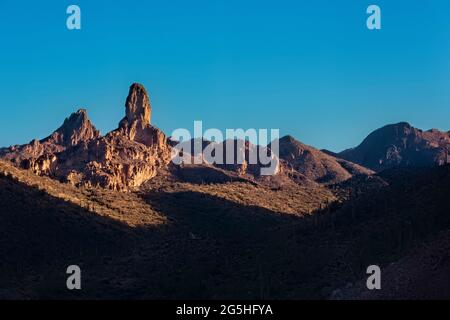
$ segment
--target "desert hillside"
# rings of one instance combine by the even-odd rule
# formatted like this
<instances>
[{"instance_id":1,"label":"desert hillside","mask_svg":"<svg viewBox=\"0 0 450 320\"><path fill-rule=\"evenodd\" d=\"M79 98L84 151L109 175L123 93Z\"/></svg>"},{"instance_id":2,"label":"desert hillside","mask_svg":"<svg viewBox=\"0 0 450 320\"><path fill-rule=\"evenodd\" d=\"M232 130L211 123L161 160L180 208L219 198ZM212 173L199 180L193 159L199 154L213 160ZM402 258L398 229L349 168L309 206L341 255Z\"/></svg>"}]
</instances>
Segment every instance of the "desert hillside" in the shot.
<instances>
[{"instance_id":1,"label":"desert hillside","mask_svg":"<svg viewBox=\"0 0 450 320\"><path fill-rule=\"evenodd\" d=\"M2 298L281 298L300 299L336 297L336 291L365 277L365 266L376 263L387 266L409 255L424 241L430 241L450 227L448 199L450 169L446 167L425 170L421 172L392 171L357 184L384 184L377 192L365 192L363 188L354 188L352 182L337 188L333 193L324 189L312 197L298 189L276 189L241 181L233 182L199 183L185 182L173 175L160 180L155 179L139 192L127 193L97 188L91 189L77 188L15 167L7 163L1 163L0 189L1 221L0 226L2 262ZM76 294L65 289L65 268L68 263L79 264L84 272L84 289ZM419 282L411 284L419 297L422 289ZM447 251L439 251L441 256L435 261L447 261ZM410 263L404 271L414 273L415 266ZM348 198L336 201L338 190Z\"/></svg>"}]
</instances>

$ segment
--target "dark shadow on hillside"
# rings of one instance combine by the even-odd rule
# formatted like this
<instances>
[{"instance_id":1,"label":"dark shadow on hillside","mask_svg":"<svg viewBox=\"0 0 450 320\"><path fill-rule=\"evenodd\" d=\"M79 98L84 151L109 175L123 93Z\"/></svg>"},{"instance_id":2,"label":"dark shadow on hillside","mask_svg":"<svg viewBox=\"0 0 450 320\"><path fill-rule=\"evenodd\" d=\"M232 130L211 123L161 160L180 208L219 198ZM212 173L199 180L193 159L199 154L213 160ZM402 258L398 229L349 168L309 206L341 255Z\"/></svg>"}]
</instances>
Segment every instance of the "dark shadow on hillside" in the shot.
<instances>
[{"instance_id":1,"label":"dark shadow on hillside","mask_svg":"<svg viewBox=\"0 0 450 320\"><path fill-rule=\"evenodd\" d=\"M191 229L191 232L228 241L237 241L257 239L260 237L266 238L268 232L278 225L290 224L299 220L300 218L292 215L275 212L271 210L256 206L248 206L200 192L187 191L185 192L175 192L171 193L157 192L147 194L144 198L152 207L156 208L165 215L179 224Z\"/></svg>"},{"instance_id":2,"label":"dark shadow on hillside","mask_svg":"<svg viewBox=\"0 0 450 320\"><path fill-rule=\"evenodd\" d=\"M11 298L26 297L43 298L50 297L54 298L77 297L65 288L66 270L68 265L75 264L86 270L92 269L103 263L107 264L109 258L123 255L136 244L137 237L132 234L127 226L114 220L94 214L76 205L51 196L44 192L21 183L7 177L1 176L0 181L0 256L2 257L0 265L0 298ZM87 271L85 276L89 279L92 275ZM90 287L87 282L86 289Z\"/></svg>"},{"instance_id":3,"label":"dark shadow on hillside","mask_svg":"<svg viewBox=\"0 0 450 320\"><path fill-rule=\"evenodd\" d=\"M300 218L254 206L247 206L199 192L153 192L142 196L146 202L170 219L167 226L131 228L117 221L93 214L75 205L52 197L43 192L6 178L0 178L0 253L3 258L0 264L1 298L53 298L166 299L302 299L327 298L336 289L364 278L367 265L373 264L386 265L399 259L412 247L450 227L449 203L450 181L448 167L415 175L403 174L392 179L393 183L388 188L360 195L334 210L327 208L308 218ZM68 264L79 264L83 273L83 290L70 293L65 287L66 276L65 271Z\"/></svg>"},{"instance_id":4,"label":"dark shadow on hillside","mask_svg":"<svg viewBox=\"0 0 450 320\"><path fill-rule=\"evenodd\" d=\"M2 257L1 270L1 298L36 298L40 299L129 298L139 299L144 298L201 298L228 297L232 298L259 297L263 295L260 278L264 270L264 249L269 239L266 232L271 225L293 221L268 210L255 207L246 207L223 200L194 193L176 194L160 194L160 208L172 221L168 226L131 228L124 224L105 217L101 217L73 204L51 196L44 192L3 176L0 180L0 252ZM80 292L71 292L66 289L66 267L72 264L78 265L82 268L83 288ZM170 202L182 204L186 211L170 210Z\"/></svg>"},{"instance_id":5,"label":"dark shadow on hillside","mask_svg":"<svg viewBox=\"0 0 450 320\"><path fill-rule=\"evenodd\" d=\"M176 227L171 231L177 233L176 241L172 243L172 248L163 255L166 260L166 275L172 274L175 281L163 283L162 290L168 298L209 299L255 299L272 297L284 294L280 292L273 292L271 282L277 269L275 265L280 264L281 260L289 256L288 252L290 246L286 241L291 235L272 231L278 226L292 225L300 220L300 218L254 206L247 206L203 193L191 192L157 193L145 194L144 199L153 207L168 217Z\"/></svg>"}]
</instances>

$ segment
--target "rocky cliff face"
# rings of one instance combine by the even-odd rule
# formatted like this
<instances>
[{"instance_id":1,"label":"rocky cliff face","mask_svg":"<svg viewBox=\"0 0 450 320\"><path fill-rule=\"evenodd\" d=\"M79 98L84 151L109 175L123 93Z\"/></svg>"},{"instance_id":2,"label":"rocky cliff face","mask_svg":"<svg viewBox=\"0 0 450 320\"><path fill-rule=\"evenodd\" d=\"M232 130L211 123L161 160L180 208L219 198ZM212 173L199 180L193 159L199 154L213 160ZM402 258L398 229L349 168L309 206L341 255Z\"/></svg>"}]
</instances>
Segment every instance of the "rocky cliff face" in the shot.
<instances>
[{"instance_id":1,"label":"rocky cliff face","mask_svg":"<svg viewBox=\"0 0 450 320\"><path fill-rule=\"evenodd\" d=\"M88 118L87 112L85 109L81 109L76 112L70 115L70 117L66 119L61 127L56 130L53 134L42 141L44 143L60 145L65 147L69 147L77 145L80 143L89 141L100 137L100 133L93 125Z\"/></svg>"},{"instance_id":2,"label":"rocky cliff face","mask_svg":"<svg viewBox=\"0 0 450 320\"><path fill-rule=\"evenodd\" d=\"M21 167L33 170L36 174L50 176L80 186L96 186L119 190L127 190L139 186L146 181L154 177L159 169L167 165L170 160L170 147L165 136L161 131L150 124L151 108L148 95L144 87L139 84L132 84L126 101L125 118L119 123L119 128L102 137L89 120L86 111L82 109L74 113L50 136L40 141L34 140L29 144L21 146L15 146L2 150L0 157L11 161Z\"/></svg>"},{"instance_id":3,"label":"rocky cliff face","mask_svg":"<svg viewBox=\"0 0 450 320\"><path fill-rule=\"evenodd\" d=\"M340 157L373 169L379 171L395 167L410 166L427 166L442 165L450 163L449 151L450 149L450 136L449 132L443 132L435 129L424 131L413 127L407 123L403 122L395 124L388 125L373 132L356 148L345 150L337 155Z\"/></svg>"},{"instance_id":4,"label":"rocky cliff face","mask_svg":"<svg viewBox=\"0 0 450 320\"><path fill-rule=\"evenodd\" d=\"M0 152L0 156L4 159L11 161L22 168L33 169L36 173L40 174L48 172L52 163L56 160L55 154L58 154L73 146L91 141L100 137L100 133L92 124L88 118L86 110L80 109L65 119L64 123L48 137L39 141L35 139L28 144L19 146L13 146L4 149Z\"/></svg>"},{"instance_id":5,"label":"rocky cliff face","mask_svg":"<svg viewBox=\"0 0 450 320\"><path fill-rule=\"evenodd\" d=\"M139 84L133 84L130 88L125 107L125 117L120 121L117 133L128 138L129 140L141 143L147 146L153 146L156 144L160 145L165 143L166 137L162 132L150 124L151 116L151 107L148 95L144 87Z\"/></svg>"},{"instance_id":6,"label":"rocky cliff face","mask_svg":"<svg viewBox=\"0 0 450 320\"><path fill-rule=\"evenodd\" d=\"M238 173L239 175L243 175L247 174L257 178L263 176L272 176L280 174L280 166L279 159L276 154L273 154L269 148L263 146L252 144L251 142L237 139L234 140L227 140L221 143L223 152L222 164L216 164L217 167Z\"/></svg>"}]
</instances>

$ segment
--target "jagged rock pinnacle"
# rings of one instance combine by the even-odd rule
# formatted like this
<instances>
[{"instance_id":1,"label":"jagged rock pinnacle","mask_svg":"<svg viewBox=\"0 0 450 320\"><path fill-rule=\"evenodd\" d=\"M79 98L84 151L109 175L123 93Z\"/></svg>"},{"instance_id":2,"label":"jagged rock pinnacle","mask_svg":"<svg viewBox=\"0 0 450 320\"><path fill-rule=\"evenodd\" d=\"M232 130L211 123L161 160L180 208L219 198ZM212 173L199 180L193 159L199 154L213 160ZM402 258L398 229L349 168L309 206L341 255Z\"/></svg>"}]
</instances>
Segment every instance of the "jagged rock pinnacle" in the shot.
<instances>
[{"instance_id":1,"label":"jagged rock pinnacle","mask_svg":"<svg viewBox=\"0 0 450 320\"><path fill-rule=\"evenodd\" d=\"M128 96L126 100L126 106L125 104L126 112L126 117L121 121L126 121L130 125L135 121L140 121L143 125L150 124L151 116L151 107L148 95L146 90L143 85L137 83L133 83L130 88Z\"/></svg>"},{"instance_id":2,"label":"jagged rock pinnacle","mask_svg":"<svg viewBox=\"0 0 450 320\"><path fill-rule=\"evenodd\" d=\"M95 128L88 118L87 111L84 109L80 109L73 113L67 118L65 120L61 127L60 127L49 137L43 140L42 142L50 142L67 146L72 146L77 144L83 141L89 141L93 139L98 138L100 135L99 131Z\"/></svg>"},{"instance_id":3,"label":"jagged rock pinnacle","mask_svg":"<svg viewBox=\"0 0 450 320\"><path fill-rule=\"evenodd\" d=\"M139 186L154 177L159 169L167 167L171 158L171 149L163 132L150 124L151 110L148 94L143 86L139 84L132 84L125 105L125 116L120 123L119 128L108 133L102 137L89 120L85 109L80 109L69 116L60 127L48 137L39 141L35 140L29 144L7 149L0 149L0 159L10 160L20 167L32 170L35 174L50 176L77 186L99 186L112 189L125 191Z\"/></svg>"},{"instance_id":4,"label":"jagged rock pinnacle","mask_svg":"<svg viewBox=\"0 0 450 320\"><path fill-rule=\"evenodd\" d=\"M148 95L143 85L136 83L131 85L125 105L126 113L124 118L120 122L118 132L129 139L143 144L147 146L150 146L154 144L165 144L165 135L150 124L151 112L151 108Z\"/></svg>"}]
</instances>

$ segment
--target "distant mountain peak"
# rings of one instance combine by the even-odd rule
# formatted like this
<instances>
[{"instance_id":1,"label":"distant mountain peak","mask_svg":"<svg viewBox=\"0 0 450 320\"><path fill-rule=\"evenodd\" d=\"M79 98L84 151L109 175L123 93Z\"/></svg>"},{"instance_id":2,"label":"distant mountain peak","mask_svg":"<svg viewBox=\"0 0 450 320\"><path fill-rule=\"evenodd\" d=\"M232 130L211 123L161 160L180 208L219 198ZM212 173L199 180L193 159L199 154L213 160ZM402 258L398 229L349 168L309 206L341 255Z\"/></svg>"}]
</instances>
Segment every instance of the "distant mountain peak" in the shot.
<instances>
[{"instance_id":1,"label":"distant mountain peak","mask_svg":"<svg viewBox=\"0 0 450 320\"><path fill-rule=\"evenodd\" d=\"M357 147L340 152L338 156L345 159L365 166L377 171L400 166L419 166L442 165L450 162L448 155L450 148L450 138L448 133L440 131L436 129L425 131L415 128L405 121L399 123L387 125L372 132Z\"/></svg>"},{"instance_id":2,"label":"distant mountain peak","mask_svg":"<svg viewBox=\"0 0 450 320\"><path fill-rule=\"evenodd\" d=\"M371 171L358 165L352 163L335 157L299 141L290 135L286 135L279 140L279 154L280 158L287 163L289 168L302 174L313 181L326 184L332 184L344 181L351 178L354 175L362 174L363 175L371 175Z\"/></svg>"},{"instance_id":3,"label":"distant mountain peak","mask_svg":"<svg viewBox=\"0 0 450 320\"><path fill-rule=\"evenodd\" d=\"M397 123L389 124L382 127L372 132L373 134L382 132L381 133L391 130L405 130L403 131L398 131L399 133L403 132L407 133L411 130L419 130L415 128L412 125L407 122L399 122Z\"/></svg>"},{"instance_id":4,"label":"distant mountain peak","mask_svg":"<svg viewBox=\"0 0 450 320\"><path fill-rule=\"evenodd\" d=\"M394 124L387 125L388 128L388 126L392 126L403 127L412 128L412 125L409 123L405 121L401 121L403 122L399 122Z\"/></svg>"},{"instance_id":5,"label":"distant mountain peak","mask_svg":"<svg viewBox=\"0 0 450 320\"><path fill-rule=\"evenodd\" d=\"M287 142L298 142L298 140L296 140L293 136L289 135L287 135L283 136L280 140L280 141Z\"/></svg>"}]
</instances>

